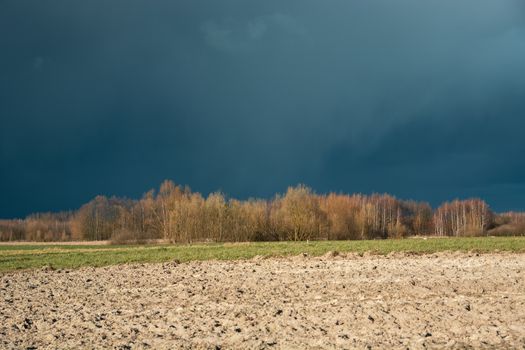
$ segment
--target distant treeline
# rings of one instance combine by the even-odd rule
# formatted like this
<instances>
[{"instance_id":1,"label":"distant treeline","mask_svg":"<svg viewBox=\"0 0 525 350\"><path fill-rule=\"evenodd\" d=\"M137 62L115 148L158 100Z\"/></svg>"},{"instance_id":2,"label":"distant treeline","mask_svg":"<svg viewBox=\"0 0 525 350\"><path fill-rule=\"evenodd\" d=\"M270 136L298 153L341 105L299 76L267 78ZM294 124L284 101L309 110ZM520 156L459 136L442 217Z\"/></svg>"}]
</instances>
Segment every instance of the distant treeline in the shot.
<instances>
[{"instance_id":1,"label":"distant treeline","mask_svg":"<svg viewBox=\"0 0 525 350\"><path fill-rule=\"evenodd\" d=\"M288 188L287 192L270 200L252 199L243 201L227 198L221 193L213 193L206 197L192 191L187 187L176 186L172 181L165 181L157 192L150 190L139 200L135 200L98 196L75 212L35 214L19 220L0 220L0 241L26 240L31 241L109 240L116 242L138 242L160 239L183 243L208 241L219 242L297 240L345 240L398 238L416 235L461 236L496 235L525 235L525 213L494 214L484 201L479 199L460 200L444 203L434 211L428 203L402 200L386 194L363 195L329 194L320 196L304 185Z\"/></svg>"}]
</instances>

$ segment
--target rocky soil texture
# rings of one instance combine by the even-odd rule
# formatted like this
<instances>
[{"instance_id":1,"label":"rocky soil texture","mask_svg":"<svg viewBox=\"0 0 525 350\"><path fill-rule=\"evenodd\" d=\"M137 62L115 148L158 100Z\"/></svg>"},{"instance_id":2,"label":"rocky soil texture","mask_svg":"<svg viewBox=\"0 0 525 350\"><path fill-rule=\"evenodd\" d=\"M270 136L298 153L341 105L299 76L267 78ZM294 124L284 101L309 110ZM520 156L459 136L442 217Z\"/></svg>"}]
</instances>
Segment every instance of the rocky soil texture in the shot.
<instances>
[{"instance_id":1,"label":"rocky soil texture","mask_svg":"<svg viewBox=\"0 0 525 350\"><path fill-rule=\"evenodd\" d=\"M263 259L257 258L247 261L218 261L118 266L72 270L41 270L0 274L0 348L13 349L81 348L152 349L182 348L187 349L305 349L444 348L525 348L525 254L483 254L441 253L431 255L415 256L395 254L389 256L328 254L320 258L300 257Z\"/></svg>"}]
</instances>

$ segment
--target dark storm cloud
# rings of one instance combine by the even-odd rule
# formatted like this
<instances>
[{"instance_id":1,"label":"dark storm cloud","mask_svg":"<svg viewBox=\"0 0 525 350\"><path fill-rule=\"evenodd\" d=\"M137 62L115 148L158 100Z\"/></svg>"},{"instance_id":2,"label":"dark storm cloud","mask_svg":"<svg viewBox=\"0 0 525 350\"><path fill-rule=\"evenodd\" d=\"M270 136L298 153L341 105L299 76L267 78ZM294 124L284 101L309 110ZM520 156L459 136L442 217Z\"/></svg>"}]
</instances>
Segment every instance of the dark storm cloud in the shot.
<instances>
[{"instance_id":1,"label":"dark storm cloud","mask_svg":"<svg viewBox=\"0 0 525 350\"><path fill-rule=\"evenodd\" d=\"M523 209L525 200L525 142L521 136L525 124L525 9L521 0L409 1L312 1L209 1L57 1L12 0L0 2L0 217L19 216L33 211L75 208L98 193L137 197L167 177L203 192L221 189L234 196L267 196L302 181L321 191L384 191L405 197L430 200L434 203L459 196L480 196L488 199L496 209Z\"/></svg>"}]
</instances>

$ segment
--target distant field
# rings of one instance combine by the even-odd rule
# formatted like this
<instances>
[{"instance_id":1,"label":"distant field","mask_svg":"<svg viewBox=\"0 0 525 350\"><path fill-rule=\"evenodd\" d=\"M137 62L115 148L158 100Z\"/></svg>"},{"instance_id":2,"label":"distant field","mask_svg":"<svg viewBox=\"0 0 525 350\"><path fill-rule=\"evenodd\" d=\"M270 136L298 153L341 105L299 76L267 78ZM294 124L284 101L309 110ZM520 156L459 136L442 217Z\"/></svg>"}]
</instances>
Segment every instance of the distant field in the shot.
<instances>
[{"instance_id":1,"label":"distant field","mask_svg":"<svg viewBox=\"0 0 525 350\"><path fill-rule=\"evenodd\" d=\"M37 268L48 266L54 268L76 268L84 266L101 266L130 263L146 263L163 262L177 259L182 262L197 260L224 260L247 259L257 256L287 256L305 253L315 256L322 255L329 251L386 254L393 252L410 252L422 254L444 251L471 251L483 253L496 251L525 252L525 237L484 237L480 238L436 238L422 239L416 238L396 240L353 241L280 242L235 243L215 244L167 245L123 246L92 244L65 245L61 244L0 244L0 271Z\"/></svg>"}]
</instances>

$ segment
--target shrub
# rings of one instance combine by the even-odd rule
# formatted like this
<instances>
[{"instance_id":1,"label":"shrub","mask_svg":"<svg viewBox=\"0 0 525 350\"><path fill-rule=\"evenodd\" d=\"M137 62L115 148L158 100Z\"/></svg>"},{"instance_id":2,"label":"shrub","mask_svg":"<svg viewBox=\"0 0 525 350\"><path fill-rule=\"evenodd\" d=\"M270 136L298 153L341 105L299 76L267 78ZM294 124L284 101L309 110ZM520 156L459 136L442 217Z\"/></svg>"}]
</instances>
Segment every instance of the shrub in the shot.
<instances>
[{"instance_id":1,"label":"shrub","mask_svg":"<svg viewBox=\"0 0 525 350\"><path fill-rule=\"evenodd\" d=\"M129 244L143 244L147 243L147 239L143 233L138 232L127 229L119 229L114 231L110 239L110 244L118 245Z\"/></svg>"}]
</instances>

